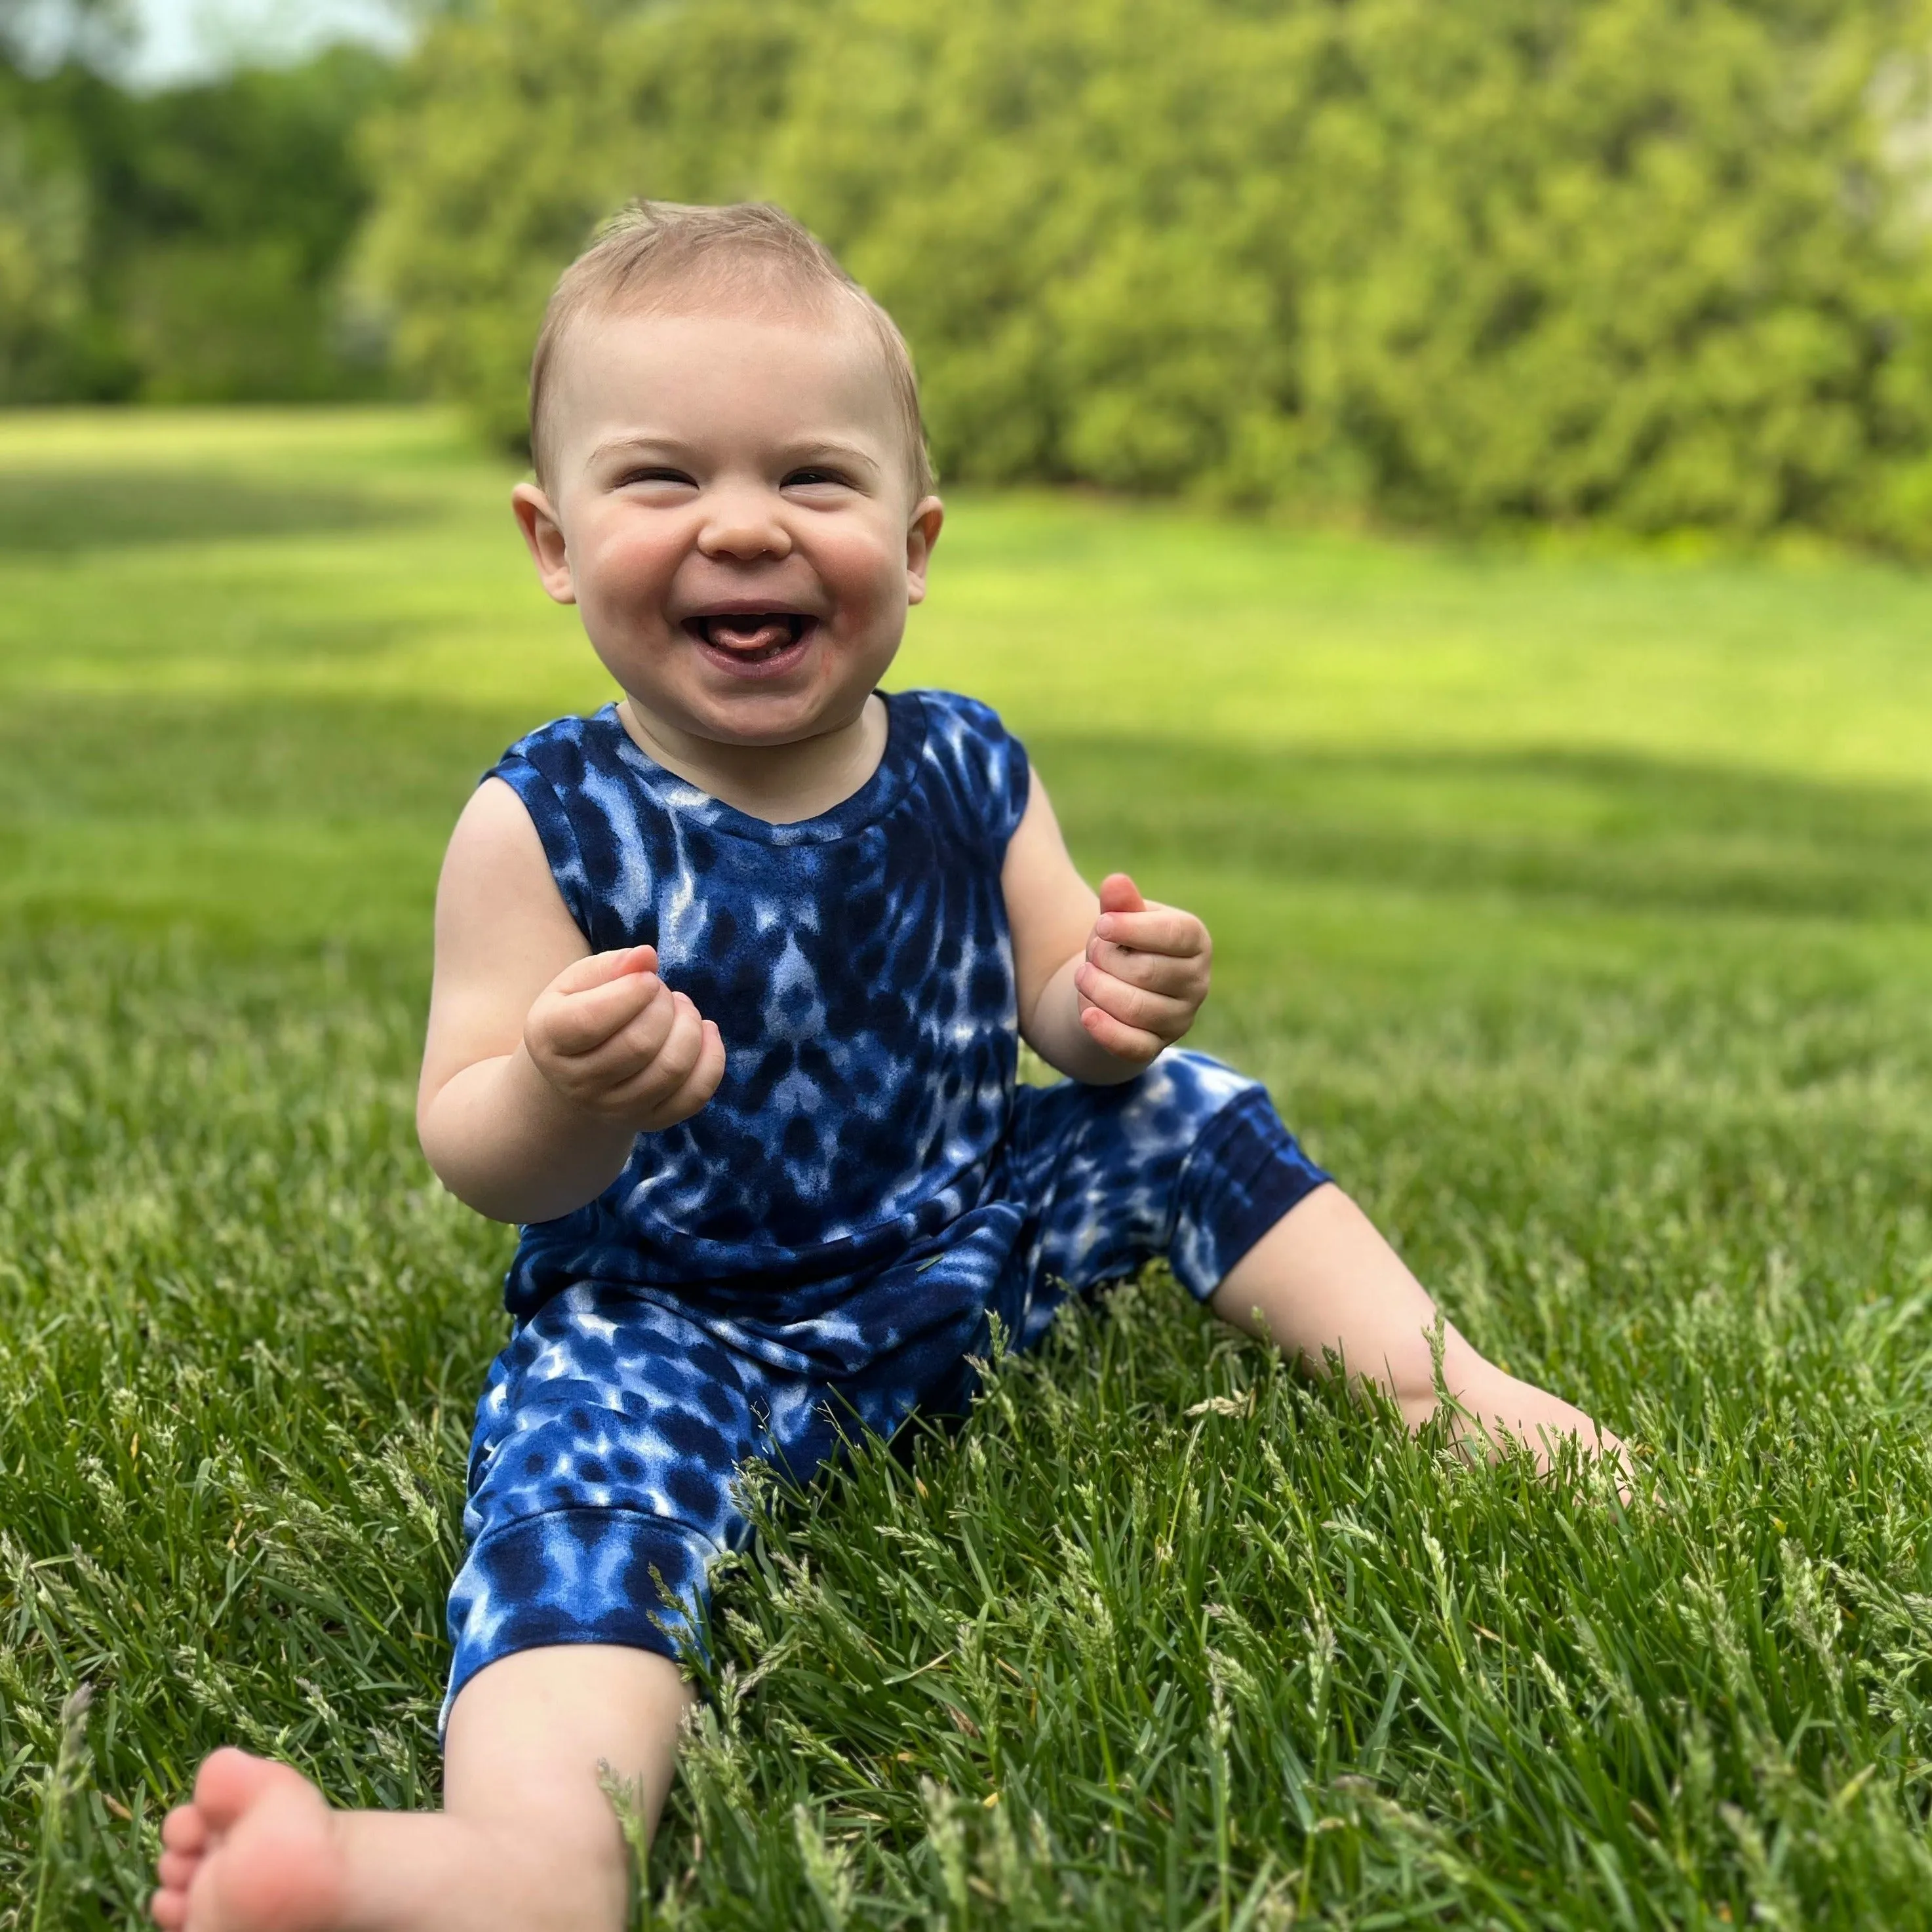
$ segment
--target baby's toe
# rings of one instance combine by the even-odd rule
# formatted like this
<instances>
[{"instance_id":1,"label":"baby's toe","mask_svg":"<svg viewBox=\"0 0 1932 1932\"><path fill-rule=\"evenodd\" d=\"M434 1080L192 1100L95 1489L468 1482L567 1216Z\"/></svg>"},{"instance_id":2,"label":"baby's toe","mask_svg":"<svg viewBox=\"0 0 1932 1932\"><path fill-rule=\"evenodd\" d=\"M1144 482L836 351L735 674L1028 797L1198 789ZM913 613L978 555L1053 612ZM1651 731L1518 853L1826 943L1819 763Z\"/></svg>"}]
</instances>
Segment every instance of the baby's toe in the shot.
<instances>
[{"instance_id":1,"label":"baby's toe","mask_svg":"<svg viewBox=\"0 0 1932 1932\"><path fill-rule=\"evenodd\" d=\"M164 1818L160 1831L161 1842L169 1852L196 1855L206 1848L210 1836L209 1823L195 1804L189 1804L172 1808Z\"/></svg>"},{"instance_id":2,"label":"baby's toe","mask_svg":"<svg viewBox=\"0 0 1932 1932\"><path fill-rule=\"evenodd\" d=\"M188 1907L188 1897L184 1891L165 1887L152 1895L149 1903L150 1916L163 1932L178 1932L186 1924Z\"/></svg>"},{"instance_id":3,"label":"baby's toe","mask_svg":"<svg viewBox=\"0 0 1932 1932\"><path fill-rule=\"evenodd\" d=\"M185 1892L202 1861L200 1855L164 1850L158 1862L157 1876L162 1888Z\"/></svg>"},{"instance_id":4,"label":"baby's toe","mask_svg":"<svg viewBox=\"0 0 1932 1932\"><path fill-rule=\"evenodd\" d=\"M194 1806L211 1834L226 1832L268 1791L286 1783L304 1786L306 1782L290 1766L256 1756L233 1747L224 1747L211 1754L200 1768L195 1781Z\"/></svg>"}]
</instances>

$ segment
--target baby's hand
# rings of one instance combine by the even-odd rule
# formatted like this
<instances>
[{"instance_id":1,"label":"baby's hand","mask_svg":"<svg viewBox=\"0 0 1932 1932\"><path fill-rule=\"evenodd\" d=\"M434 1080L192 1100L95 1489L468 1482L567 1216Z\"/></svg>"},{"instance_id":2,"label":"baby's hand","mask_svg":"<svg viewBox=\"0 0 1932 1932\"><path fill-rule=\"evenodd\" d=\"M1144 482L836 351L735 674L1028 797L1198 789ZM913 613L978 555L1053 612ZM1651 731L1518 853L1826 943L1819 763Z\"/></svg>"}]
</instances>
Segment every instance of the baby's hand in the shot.
<instances>
[{"instance_id":1,"label":"baby's hand","mask_svg":"<svg viewBox=\"0 0 1932 1932\"><path fill-rule=\"evenodd\" d=\"M524 1023L524 1043L530 1059L560 1096L595 1118L640 1132L664 1129L694 1114L710 1100L722 1080L726 1061L716 1023L702 1018L688 994L668 988L658 976L656 949L645 946L590 956L565 968L536 998Z\"/></svg>"},{"instance_id":2,"label":"baby's hand","mask_svg":"<svg viewBox=\"0 0 1932 1932\"><path fill-rule=\"evenodd\" d=\"M1082 1025L1098 1044L1118 1058L1145 1064L1186 1033L1208 991L1212 948L1209 932L1198 917L1178 908L1146 903L1127 874L1109 874L1100 887L1101 911L1074 977Z\"/></svg>"}]
</instances>

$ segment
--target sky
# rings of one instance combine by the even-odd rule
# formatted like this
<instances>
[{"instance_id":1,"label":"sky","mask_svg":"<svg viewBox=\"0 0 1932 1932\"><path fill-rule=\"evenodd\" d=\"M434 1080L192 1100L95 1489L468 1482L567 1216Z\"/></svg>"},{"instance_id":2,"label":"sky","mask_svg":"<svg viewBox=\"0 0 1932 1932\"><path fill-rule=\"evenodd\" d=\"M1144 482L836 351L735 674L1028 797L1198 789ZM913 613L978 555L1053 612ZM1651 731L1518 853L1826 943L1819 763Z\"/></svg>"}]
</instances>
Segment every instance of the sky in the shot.
<instances>
[{"instance_id":1,"label":"sky","mask_svg":"<svg viewBox=\"0 0 1932 1932\"><path fill-rule=\"evenodd\" d=\"M162 86L219 72L241 60L291 58L332 41L350 38L399 48L410 37L406 13L392 0L131 0L130 10L137 23L138 38L128 76L141 86Z\"/></svg>"}]
</instances>

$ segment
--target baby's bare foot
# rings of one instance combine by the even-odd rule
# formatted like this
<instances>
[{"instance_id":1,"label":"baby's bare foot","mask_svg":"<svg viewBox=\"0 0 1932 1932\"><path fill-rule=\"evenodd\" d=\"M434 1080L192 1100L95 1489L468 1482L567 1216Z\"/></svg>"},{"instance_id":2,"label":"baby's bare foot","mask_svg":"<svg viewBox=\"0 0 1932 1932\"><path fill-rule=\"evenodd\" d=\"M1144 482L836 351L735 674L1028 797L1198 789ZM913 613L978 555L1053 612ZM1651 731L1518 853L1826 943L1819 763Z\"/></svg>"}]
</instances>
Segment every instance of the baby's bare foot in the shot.
<instances>
[{"instance_id":1,"label":"baby's bare foot","mask_svg":"<svg viewBox=\"0 0 1932 1932\"><path fill-rule=\"evenodd\" d=\"M333 1815L318 1790L291 1768L226 1748L207 1758L197 1775L193 1801L170 1813L163 1824L158 1888L150 1904L153 1918L165 1932L323 1932L340 1923L345 1903L346 1868Z\"/></svg>"}]
</instances>

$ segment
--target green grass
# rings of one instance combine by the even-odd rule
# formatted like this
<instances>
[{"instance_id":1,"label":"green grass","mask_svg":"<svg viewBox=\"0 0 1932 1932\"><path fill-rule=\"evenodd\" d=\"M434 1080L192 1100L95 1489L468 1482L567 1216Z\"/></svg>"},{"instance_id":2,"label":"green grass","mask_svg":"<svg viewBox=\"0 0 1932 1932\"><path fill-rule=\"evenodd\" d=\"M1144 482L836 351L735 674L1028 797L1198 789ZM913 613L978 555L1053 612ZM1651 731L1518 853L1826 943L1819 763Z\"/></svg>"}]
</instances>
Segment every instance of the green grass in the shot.
<instances>
[{"instance_id":1,"label":"green grass","mask_svg":"<svg viewBox=\"0 0 1932 1932\"><path fill-rule=\"evenodd\" d=\"M959 500L900 680L955 684L993 700L1026 738L1088 868L1126 866L1216 926L1220 970L1202 1039L1256 1070L1485 1348L1588 1406L1649 1451L1630 1512L1503 1468L1466 1469L1202 1322L1156 1274L998 1373L962 1436L882 1454L788 1504L722 1594L714 1700L647 1874L658 1923L734 1927L1846 1926L1932 1924L1932 580L1843 557L1402 547L1045 496ZM530 580L494 470L433 416L17 417L0 422L0 1927L133 1923L160 1814L218 1741L286 1754L346 1803L427 1802L469 1408L502 1328L495 1282L509 1244L435 1187L409 1122L436 863L474 775L529 724L603 694L590 654Z\"/></svg>"}]
</instances>

